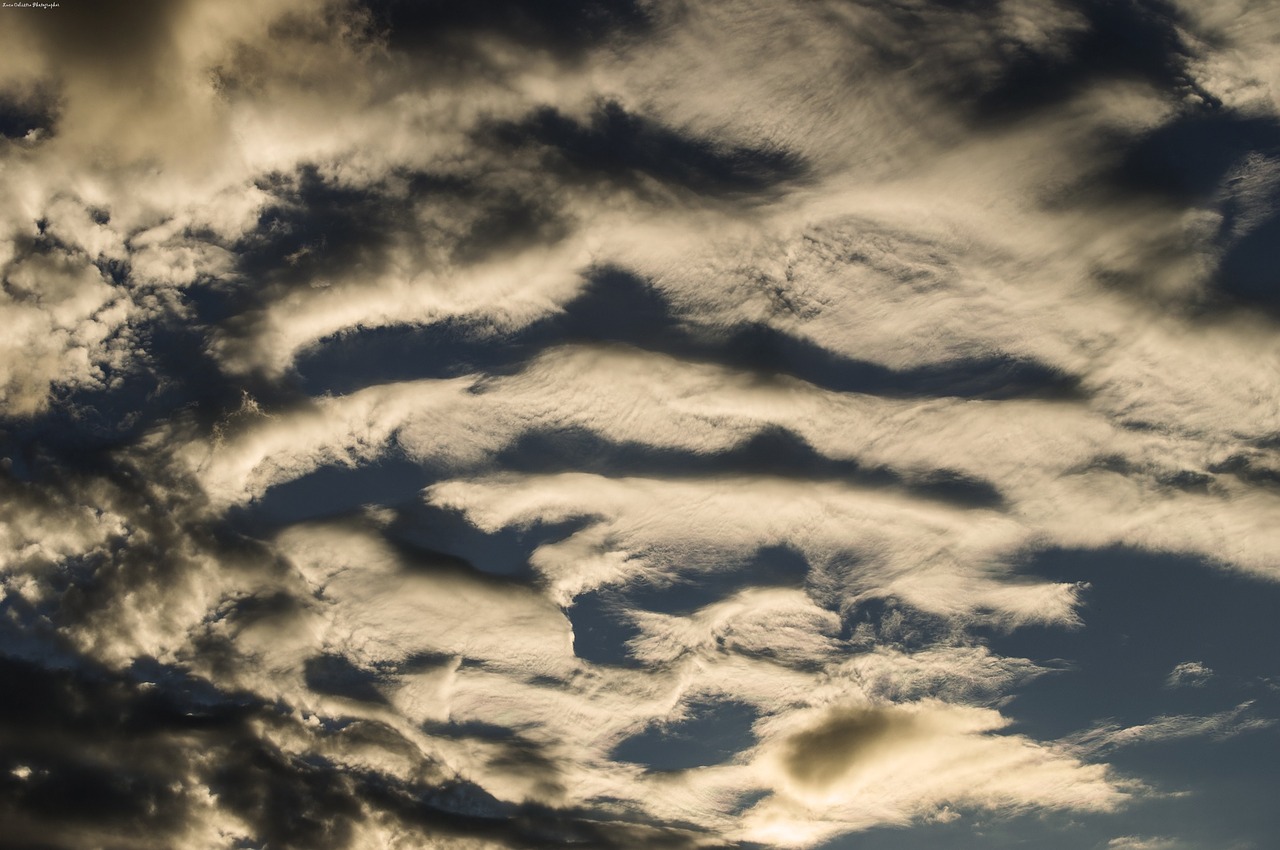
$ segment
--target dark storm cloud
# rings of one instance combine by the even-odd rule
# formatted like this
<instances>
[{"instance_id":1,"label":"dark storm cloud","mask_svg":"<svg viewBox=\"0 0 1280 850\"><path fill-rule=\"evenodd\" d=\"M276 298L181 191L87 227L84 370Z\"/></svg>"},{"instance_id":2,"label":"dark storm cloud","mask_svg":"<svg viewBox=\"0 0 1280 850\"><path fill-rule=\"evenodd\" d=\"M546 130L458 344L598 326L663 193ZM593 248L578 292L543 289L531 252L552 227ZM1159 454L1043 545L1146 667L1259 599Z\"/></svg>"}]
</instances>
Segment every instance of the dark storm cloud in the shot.
<instances>
[{"instance_id":1,"label":"dark storm cloud","mask_svg":"<svg viewBox=\"0 0 1280 850\"><path fill-rule=\"evenodd\" d=\"M485 840L512 847L546 847L575 846L585 843L604 848L709 846L694 834L658 826L618 822L606 812L560 811L534 805L517 806L499 801L474 784L460 778L442 779L426 785L406 782L368 770L353 770L320 758L294 759L267 745L233 746L209 782L225 804L254 825L254 841L292 848L349 846L355 824L374 818L398 833L432 836L436 839ZM554 764L539 756L536 749L515 740L507 740L490 764L497 769L541 774L541 782L554 783ZM333 735L385 746L396 733L370 724L356 723L342 728Z\"/></svg>"},{"instance_id":2,"label":"dark storm cloud","mask_svg":"<svg viewBox=\"0 0 1280 850\"><path fill-rule=\"evenodd\" d=\"M364 803L407 823L461 836L483 834L516 842L525 829L506 819L505 809L478 789L457 781L427 794L416 793L391 778L367 772L354 774L322 758L292 756L255 734L247 722L255 718L280 727L289 723L250 698L222 696L205 682L190 682L161 668L124 678L102 671L48 671L37 666L5 660L0 667L5 685L15 690L4 711L10 772L3 777L14 793L9 813L20 832L45 840L64 833L68 848L118 833L149 846L164 846L165 840L180 840L196 815L190 787L175 791L173 777L192 771L223 807L249 824L253 845L307 848L348 846L354 825L365 818ZM385 745L397 743L366 724L339 726L333 735Z\"/></svg>"},{"instance_id":3,"label":"dark storm cloud","mask_svg":"<svg viewBox=\"0 0 1280 850\"><path fill-rule=\"evenodd\" d=\"M341 848L349 845L352 837L352 823L363 818L361 808L353 792L353 781L322 760L292 758L274 748L252 740L237 740L228 747L208 781L210 789L227 809L237 814L252 826L254 843L291 848Z\"/></svg>"},{"instance_id":4,"label":"dark storm cloud","mask_svg":"<svg viewBox=\"0 0 1280 850\"><path fill-rule=\"evenodd\" d=\"M252 587L263 581L270 588L282 576L271 554L221 521L202 515L199 500L160 466L127 458L115 440L105 444L39 446L27 462L28 482L5 481L9 543L23 549L23 556L8 561L42 588L37 595L10 593L0 604L7 616L20 625L26 655L57 658L69 651L120 664L158 651L156 645L194 630L205 614L198 609L215 600L206 595L224 578L237 573ZM40 423L45 428L58 426L57 419ZM198 599L195 611L187 604Z\"/></svg>"},{"instance_id":5,"label":"dark storm cloud","mask_svg":"<svg viewBox=\"0 0 1280 850\"><path fill-rule=\"evenodd\" d=\"M115 674L90 664L50 670L39 663L0 657L0 679L7 695L2 708L4 751L4 820L10 827L5 839L71 848L117 839L155 848L182 838L192 824L192 788L182 781L202 748L220 749L247 734L246 721L259 709L253 697L222 695L206 682L189 679L178 671L140 669L132 676Z\"/></svg>"},{"instance_id":6,"label":"dark storm cloud","mask_svg":"<svg viewBox=\"0 0 1280 850\"><path fill-rule=\"evenodd\" d=\"M251 720L286 728L289 722L247 694L227 695L170 667L136 665L131 675L119 675L90 665L69 669L49 669L37 663L0 657L0 680L9 695L0 711L4 756L0 761L6 841L21 846L72 848L122 840L133 846L160 847L200 840L190 832L205 815L197 791L203 787L215 794L218 806L242 819L255 846L318 848L348 846L355 827L372 812L404 828L460 838L487 838L509 846L554 847L588 841L599 847L688 846L695 840L669 830L610 822L607 815L580 817L538 808L505 806L467 782L448 781L426 791L372 772L351 771L323 758L291 756L252 731ZM491 761L496 769L537 772L552 783L555 766L527 744L511 739ZM331 735L380 746L407 746L388 730L358 723L339 726Z\"/></svg>"}]
</instances>

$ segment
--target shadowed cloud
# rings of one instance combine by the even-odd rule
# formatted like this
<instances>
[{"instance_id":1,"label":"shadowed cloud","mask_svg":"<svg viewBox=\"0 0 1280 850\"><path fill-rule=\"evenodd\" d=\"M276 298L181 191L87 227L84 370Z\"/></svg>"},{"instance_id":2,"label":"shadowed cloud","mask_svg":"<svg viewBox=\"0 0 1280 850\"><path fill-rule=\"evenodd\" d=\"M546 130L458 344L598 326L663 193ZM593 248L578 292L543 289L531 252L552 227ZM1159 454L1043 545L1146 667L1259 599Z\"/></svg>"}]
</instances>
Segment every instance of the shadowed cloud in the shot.
<instances>
[{"instance_id":1,"label":"shadowed cloud","mask_svg":"<svg viewBox=\"0 0 1280 850\"><path fill-rule=\"evenodd\" d=\"M799 732L786 741L783 762L792 777L802 785L818 789L828 785L859 765L862 760L896 744L927 734L913 715L885 708L853 708L835 710L815 727Z\"/></svg>"}]
</instances>

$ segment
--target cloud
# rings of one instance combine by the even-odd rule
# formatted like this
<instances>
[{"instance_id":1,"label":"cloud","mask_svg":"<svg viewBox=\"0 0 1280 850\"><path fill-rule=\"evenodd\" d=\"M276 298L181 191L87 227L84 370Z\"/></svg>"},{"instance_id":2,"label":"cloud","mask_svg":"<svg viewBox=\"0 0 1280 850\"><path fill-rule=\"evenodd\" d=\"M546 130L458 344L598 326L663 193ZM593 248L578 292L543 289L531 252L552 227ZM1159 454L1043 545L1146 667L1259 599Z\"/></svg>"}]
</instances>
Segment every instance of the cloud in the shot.
<instances>
[{"instance_id":1,"label":"cloud","mask_svg":"<svg viewBox=\"0 0 1280 850\"><path fill-rule=\"evenodd\" d=\"M1182 845L1177 841L1172 839L1155 837L1124 836L1110 839L1106 846L1115 850L1175 850Z\"/></svg>"},{"instance_id":2,"label":"cloud","mask_svg":"<svg viewBox=\"0 0 1280 850\"><path fill-rule=\"evenodd\" d=\"M1208 91L1228 106L1246 112L1256 112L1274 115L1280 102L1277 98L1280 91L1275 50L1275 23L1248 3L1232 3L1224 5L1180 2L1177 8L1196 25L1192 66L1198 78Z\"/></svg>"},{"instance_id":3,"label":"cloud","mask_svg":"<svg viewBox=\"0 0 1280 850\"><path fill-rule=\"evenodd\" d=\"M1071 736L1067 741L1072 749L1083 754L1104 754L1115 749L1138 744L1162 742L1206 735L1215 740L1225 740L1238 735L1271 727L1276 720L1253 715L1253 701L1247 701L1231 709L1206 716L1184 715L1159 716L1144 724L1126 727L1115 724L1104 724Z\"/></svg>"},{"instance_id":4,"label":"cloud","mask_svg":"<svg viewBox=\"0 0 1280 850\"><path fill-rule=\"evenodd\" d=\"M108 370L120 367L130 356L134 347L128 331L128 320L139 310L129 297L114 290L88 258L53 248L35 247L28 255L8 257L3 274L7 283L0 307L7 328L0 377L0 399L11 416L31 415L45 410L54 387L74 389L105 387L109 385Z\"/></svg>"},{"instance_id":5,"label":"cloud","mask_svg":"<svg viewBox=\"0 0 1280 850\"><path fill-rule=\"evenodd\" d=\"M1272 725L1251 702L1211 715L1162 714L1136 727L1107 722L1059 741L1035 741L1015 695L1047 670L1020 629L1089 629L1079 584L1027 574L1036 554L1057 547L1183 553L1267 580L1276 579L1280 412L1271 253L1276 227L1276 25L1246 4L820 2L470 3L185 0L9 11L0 34L0 547L0 664L17 702L2 709L4 813L20 843L178 847L649 846L810 845L869 827L1050 811L1107 816L1149 791L1106 765L1121 746L1243 734ZM709 707L737 706L747 719L714 759L670 771L618 755L670 744ZM1191 660L1170 671L1167 688L1200 687L1214 672ZM1180 839L1126 837L1110 847L1175 846Z\"/></svg>"},{"instance_id":6,"label":"cloud","mask_svg":"<svg viewBox=\"0 0 1280 850\"><path fill-rule=\"evenodd\" d=\"M1120 804L1127 791L1108 781L1103 767L1082 764L1016 736L990 735L1005 724L995 711L924 702L890 707L846 705L796 716L770 736L761 753L777 792L746 814L747 837L788 846L808 846L844 829L877 823L903 823L950 804L1015 811L1028 805L1085 810L1109 810Z\"/></svg>"},{"instance_id":7,"label":"cloud","mask_svg":"<svg viewBox=\"0 0 1280 850\"><path fill-rule=\"evenodd\" d=\"M995 514L900 501L884 493L833 484L762 478L727 478L709 482L607 478L570 473L534 478L442 483L427 490L431 504L464 511L476 526L492 532L504 527L600 518L572 536L535 550L530 563L546 577L555 596L564 601L602 584L711 569L724 559L745 557L760 547L787 542L807 556L818 585L829 584L847 606L863 598L898 596L927 611L970 618L989 611L997 620L1071 622L1075 591L1067 586L1030 582L1004 582L998 553L1019 546L1023 531Z\"/></svg>"},{"instance_id":8,"label":"cloud","mask_svg":"<svg viewBox=\"0 0 1280 850\"><path fill-rule=\"evenodd\" d=\"M448 572L415 576L400 559L373 538L337 528L301 527L293 529L280 542L277 550L287 554L322 602L330 601L324 641L349 656L367 663L377 660L398 660L425 653L456 655L519 667L531 676L571 654L568 622L554 606L527 589L487 582L466 574L450 576ZM486 628L471 618L492 617L494 625Z\"/></svg>"},{"instance_id":9,"label":"cloud","mask_svg":"<svg viewBox=\"0 0 1280 850\"><path fill-rule=\"evenodd\" d=\"M1214 671L1202 663L1194 661L1189 661L1176 664L1166 679L1166 687L1174 688L1179 687L1190 687L1194 688L1203 687L1214 675Z\"/></svg>"},{"instance_id":10,"label":"cloud","mask_svg":"<svg viewBox=\"0 0 1280 850\"><path fill-rule=\"evenodd\" d=\"M372 771L390 781L411 783L427 763L458 773L499 800L591 805L606 797L625 799L661 818L698 823L711 830L731 827L722 812L729 799L761 784L761 768L730 767L674 782L613 765L604 757L617 743L660 718L679 717L680 706L699 693L752 701L774 717L788 717L796 705L853 693L907 694L989 695L1037 671L1024 662L1009 662L978 649L938 647L910 658L885 652L853 658L836 679L778 666L793 661L808 669L815 658L807 624L832 618L796 593L754 590L693 617L729 639L705 641L696 664L680 661L666 673L595 669L572 656L568 623L555 607L520 585L506 585L448 563L400 553L380 541L374 527L341 523L292 528L275 545L307 584L280 583L297 601L225 605L209 623L204 655L189 659L224 683L287 706L307 723L271 732L271 745L301 755L317 751L346 771ZM351 720L388 726L397 733L358 743ZM538 782L509 771L513 759L538 761ZM352 733L330 741L322 719L339 716ZM416 724L431 724L456 724L457 732L424 734ZM210 639L227 640L231 654L213 654ZM770 657L752 658L766 644ZM491 618L477 629L477 615Z\"/></svg>"},{"instance_id":11,"label":"cloud","mask_svg":"<svg viewBox=\"0 0 1280 850\"><path fill-rule=\"evenodd\" d=\"M709 475L720 475L775 449L753 443L777 432L797 446L794 457L765 468L796 469L801 457L817 474L865 483L867 499L924 498L919 510L938 514L937 498L980 505L996 492L1004 530L990 542L990 558L1014 560L1026 547L1140 545L1158 551L1192 551L1266 575L1278 541L1266 526L1276 496L1242 478L1226 478L1210 443L1194 436L1181 438L1123 428L1081 405L1033 400L888 399L870 394L828 392L788 378L772 378L630 349L578 347L553 350L539 356L516 375L493 379L467 378L386 384L269 417L249 418L212 448L195 442L185 454L219 502L238 502L327 464L356 464L399 448L426 463L459 473L483 470L518 455L531 437L572 457L574 433L588 432L608 441L593 448L609 470L642 459L648 470L662 463L687 472L698 457ZM681 463L637 453L637 445L695 455ZM678 486L690 494L706 484L687 479ZM830 487L818 486L809 496L820 500ZM584 531L575 543L591 546ZM543 466L557 467L553 454Z\"/></svg>"},{"instance_id":12,"label":"cloud","mask_svg":"<svg viewBox=\"0 0 1280 850\"><path fill-rule=\"evenodd\" d=\"M753 588L702 609L688 619L638 612L634 616L642 635L631 642L633 656L648 663L670 662L686 652L716 647L748 653L761 653L781 661L801 664L819 662L833 653L836 647L830 636L839 630L839 617L817 606L802 592L793 590Z\"/></svg>"}]
</instances>

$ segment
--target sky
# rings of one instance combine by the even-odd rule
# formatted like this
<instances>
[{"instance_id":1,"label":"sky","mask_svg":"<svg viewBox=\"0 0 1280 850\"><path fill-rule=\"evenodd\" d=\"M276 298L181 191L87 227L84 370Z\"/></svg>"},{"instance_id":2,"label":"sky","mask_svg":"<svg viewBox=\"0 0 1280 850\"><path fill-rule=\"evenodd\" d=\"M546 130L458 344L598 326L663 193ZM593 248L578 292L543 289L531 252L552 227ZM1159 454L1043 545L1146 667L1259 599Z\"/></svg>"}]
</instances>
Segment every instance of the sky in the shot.
<instances>
[{"instance_id":1,"label":"sky","mask_svg":"<svg viewBox=\"0 0 1280 850\"><path fill-rule=\"evenodd\" d=\"M519 850L523 848L817 850L1267 850L1280 836L1280 26L1280 7L1266 0L131 0L0 7L0 846L20 850Z\"/></svg>"}]
</instances>

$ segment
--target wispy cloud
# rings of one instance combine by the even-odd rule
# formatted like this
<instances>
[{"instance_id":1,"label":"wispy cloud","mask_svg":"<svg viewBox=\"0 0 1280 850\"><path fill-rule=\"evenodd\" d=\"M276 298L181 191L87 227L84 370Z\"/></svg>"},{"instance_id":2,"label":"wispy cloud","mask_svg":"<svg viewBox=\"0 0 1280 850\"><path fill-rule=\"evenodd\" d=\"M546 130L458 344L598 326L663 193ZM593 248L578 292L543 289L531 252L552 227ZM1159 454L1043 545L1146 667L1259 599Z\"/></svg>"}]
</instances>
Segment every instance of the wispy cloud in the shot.
<instances>
[{"instance_id":1,"label":"wispy cloud","mask_svg":"<svg viewBox=\"0 0 1280 850\"><path fill-rule=\"evenodd\" d=\"M1224 740L1242 734L1268 728L1276 724L1275 719L1256 716L1253 710L1254 701L1247 701L1231 709L1205 716L1189 715L1159 716L1144 724L1125 727L1109 722L1071 736L1066 741L1073 750L1085 754L1103 754L1117 748L1140 744L1156 743L1203 736L1218 740Z\"/></svg>"},{"instance_id":2,"label":"wispy cloud","mask_svg":"<svg viewBox=\"0 0 1280 850\"><path fill-rule=\"evenodd\" d=\"M1106 846L1111 850L1174 850L1183 845L1174 839L1155 837L1123 836L1109 840Z\"/></svg>"}]
</instances>

